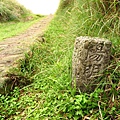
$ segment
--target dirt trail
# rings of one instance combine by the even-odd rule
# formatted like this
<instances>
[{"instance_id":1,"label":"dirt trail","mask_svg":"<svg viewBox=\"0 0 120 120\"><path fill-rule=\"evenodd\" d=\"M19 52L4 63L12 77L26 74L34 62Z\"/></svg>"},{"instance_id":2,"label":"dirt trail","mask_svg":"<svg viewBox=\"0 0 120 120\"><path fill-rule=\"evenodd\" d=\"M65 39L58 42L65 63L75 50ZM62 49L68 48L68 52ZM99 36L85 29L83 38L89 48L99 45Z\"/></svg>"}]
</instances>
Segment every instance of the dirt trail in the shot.
<instances>
[{"instance_id":1,"label":"dirt trail","mask_svg":"<svg viewBox=\"0 0 120 120\"><path fill-rule=\"evenodd\" d=\"M13 38L8 38L1 42L0 43L0 84L4 82L4 77L3 77L5 73L9 68L15 64L15 61L19 59L24 56L24 53L29 50L30 45L32 45L35 41L35 37L38 37L36 36L42 34L45 29L53 17L54 16L50 15L46 17L35 24L23 33L17 36L11 37Z\"/></svg>"}]
</instances>

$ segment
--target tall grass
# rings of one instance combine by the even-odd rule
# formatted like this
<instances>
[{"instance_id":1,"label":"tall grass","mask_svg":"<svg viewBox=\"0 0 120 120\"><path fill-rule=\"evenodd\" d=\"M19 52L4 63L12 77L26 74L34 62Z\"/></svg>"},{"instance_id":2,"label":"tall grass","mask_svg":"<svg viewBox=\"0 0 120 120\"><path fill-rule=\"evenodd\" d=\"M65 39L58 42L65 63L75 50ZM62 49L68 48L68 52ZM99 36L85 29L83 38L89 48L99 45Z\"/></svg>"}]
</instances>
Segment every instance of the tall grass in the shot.
<instances>
[{"instance_id":1,"label":"tall grass","mask_svg":"<svg viewBox=\"0 0 120 120\"><path fill-rule=\"evenodd\" d=\"M19 3L18 4L16 0L0 0L0 21L8 21L17 20L18 21L22 18L28 15L29 13L30 15L30 11L29 11L21 5Z\"/></svg>"},{"instance_id":2,"label":"tall grass","mask_svg":"<svg viewBox=\"0 0 120 120\"><path fill-rule=\"evenodd\" d=\"M74 0L63 7L64 9L59 8L59 9L47 30L44 34L45 42L38 42L38 44L32 48L32 51L27 55L25 59L21 61L19 66L13 70L13 74L17 74L29 79L33 81L33 83L23 88L16 88L10 97L1 96L1 118L10 119L25 119L29 120L34 119L38 120L43 119L56 120L65 119L70 120L89 119L93 120L97 119L106 120L114 119L115 120L119 120L120 106L120 98L119 94L120 90L120 55L119 57L120 49L120 40L118 24L119 26L119 20L113 16L116 21L111 27L111 17L109 20L109 14L101 12L101 8L99 6L100 1L96 0ZM71 63L72 55L74 44L75 38L82 35L86 36L91 36L104 37L110 39L113 43L112 53L111 58L111 62L104 72L104 74L97 79L100 81L95 91L89 94L85 93L77 93L76 90L71 87L71 70L72 72ZM4 107L9 106L11 107Z\"/></svg>"}]
</instances>

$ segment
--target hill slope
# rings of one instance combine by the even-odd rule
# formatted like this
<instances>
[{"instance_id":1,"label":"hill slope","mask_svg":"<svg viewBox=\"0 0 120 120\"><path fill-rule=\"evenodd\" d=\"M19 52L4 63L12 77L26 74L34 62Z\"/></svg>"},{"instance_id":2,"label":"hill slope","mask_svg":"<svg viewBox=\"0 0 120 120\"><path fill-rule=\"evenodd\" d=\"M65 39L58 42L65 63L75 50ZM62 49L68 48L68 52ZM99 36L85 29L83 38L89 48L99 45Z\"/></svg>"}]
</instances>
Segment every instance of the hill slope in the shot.
<instances>
[{"instance_id":1,"label":"hill slope","mask_svg":"<svg viewBox=\"0 0 120 120\"><path fill-rule=\"evenodd\" d=\"M0 0L0 21L6 21L17 20L17 21L29 14L30 14L30 11L27 10L22 6L18 3L17 2L16 0Z\"/></svg>"}]
</instances>

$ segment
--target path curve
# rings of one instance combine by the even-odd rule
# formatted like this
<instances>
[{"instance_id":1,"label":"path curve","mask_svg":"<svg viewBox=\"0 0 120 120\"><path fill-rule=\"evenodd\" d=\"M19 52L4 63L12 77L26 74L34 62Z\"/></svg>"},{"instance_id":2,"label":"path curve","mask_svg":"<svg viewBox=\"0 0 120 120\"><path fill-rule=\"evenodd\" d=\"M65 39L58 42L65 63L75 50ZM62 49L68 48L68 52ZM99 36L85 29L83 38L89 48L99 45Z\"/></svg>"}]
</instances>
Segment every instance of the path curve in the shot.
<instances>
[{"instance_id":1,"label":"path curve","mask_svg":"<svg viewBox=\"0 0 120 120\"><path fill-rule=\"evenodd\" d=\"M8 38L1 42L0 43L0 82L1 86L3 84L5 80L4 75L15 62L17 60L24 56L24 53L29 50L29 48L35 41L35 37L37 37L37 35L43 34L43 33L51 20L52 20L53 16L54 15L49 15L30 27L26 32L22 33L19 35L15 36L11 38Z\"/></svg>"}]
</instances>

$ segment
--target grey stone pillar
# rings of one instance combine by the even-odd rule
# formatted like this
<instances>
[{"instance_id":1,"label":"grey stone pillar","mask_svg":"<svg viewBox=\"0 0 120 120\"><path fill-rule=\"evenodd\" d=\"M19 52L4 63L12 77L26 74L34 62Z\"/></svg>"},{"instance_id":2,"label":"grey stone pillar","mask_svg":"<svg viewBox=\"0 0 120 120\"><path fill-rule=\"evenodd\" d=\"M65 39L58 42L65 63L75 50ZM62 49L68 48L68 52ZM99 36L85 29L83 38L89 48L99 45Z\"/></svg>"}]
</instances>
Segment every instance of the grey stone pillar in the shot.
<instances>
[{"instance_id":1,"label":"grey stone pillar","mask_svg":"<svg viewBox=\"0 0 120 120\"><path fill-rule=\"evenodd\" d=\"M109 40L105 39L103 39L95 37L91 37L85 36L86 37L81 36L76 39L74 49L72 61L72 86L77 88L78 91L78 89L83 92L89 92L93 91L95 86L94 84L97 84L97 76L101 73L102 73L104 69L108 66L110 60L111 48L111 42Z\"/></svg>"}]
</instances>

